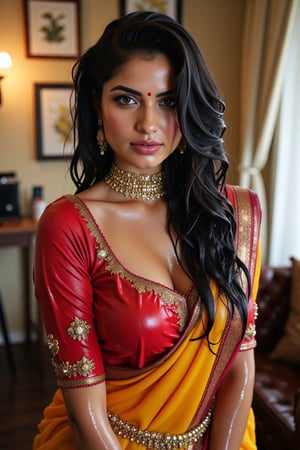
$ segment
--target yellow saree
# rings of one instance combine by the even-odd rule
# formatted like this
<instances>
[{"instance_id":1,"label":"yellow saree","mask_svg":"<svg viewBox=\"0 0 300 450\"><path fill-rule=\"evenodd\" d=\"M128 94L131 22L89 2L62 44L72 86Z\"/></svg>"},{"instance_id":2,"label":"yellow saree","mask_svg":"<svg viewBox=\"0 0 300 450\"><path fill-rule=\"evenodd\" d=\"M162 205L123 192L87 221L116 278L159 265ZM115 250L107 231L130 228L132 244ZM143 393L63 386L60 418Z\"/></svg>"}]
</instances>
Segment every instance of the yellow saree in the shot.
<instances>
[{"instance_id":1,"label":"yellow saree","mask_svg":"<svg viewBox=\"0 0 300 450\"><path fill-rule=\"evenodd\" d=\"M204 433L209 426L210 414L216 392L231 363L239 349L239 345L242 335L242 329L239 316L236 312L230 321L225 299L221 299L217 287L212 285L215 300L216 318L211 334L212 352L205 339L194 340L203 334L206 318L197 302L189 323L181 339L171 351L150 367L138 370L106 366L107 405L112 426L118 437L123 450L141 450L152 447L168 449L179 448L204 450L208 448L208 433ZM238 227L237 242L238 253L249 268L252 280L252 299L256 296L260 271L259 262L259 238L260 210L257 197L249 191L230 188L228 195L235 207ZM40 433L35 440L33 450L76 450L69 427L67 415L61 391L58 390L52 403L46 408L44 418L39 427ZM241 450L256 450L254 416L251 410Z\"/></svg>"}]
</instances>

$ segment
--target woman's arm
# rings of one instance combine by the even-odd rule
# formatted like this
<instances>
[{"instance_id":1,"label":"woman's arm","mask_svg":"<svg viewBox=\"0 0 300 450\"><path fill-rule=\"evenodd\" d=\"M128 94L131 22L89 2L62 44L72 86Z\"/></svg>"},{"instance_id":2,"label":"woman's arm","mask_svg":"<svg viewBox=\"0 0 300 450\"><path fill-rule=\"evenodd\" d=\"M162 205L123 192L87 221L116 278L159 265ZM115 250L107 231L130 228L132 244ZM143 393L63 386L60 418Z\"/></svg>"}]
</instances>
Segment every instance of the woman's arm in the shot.
<instances>
[{"instance_id":1,"label":"woman's arm","mask_svg":"<svg viewBox=\"0 0 300 450\"><path fill-rule=\"evenodd\" d=\"M76 444L78 450L120 450L120 446L111 428L106 415L106 388L104 380L104 368L95 319L93 278L99 275L99 261L96 255L96 242L73 203L65 198L61 198L48 207L39 222L36 244L34 270L35 291L45 325L50 350L58 381L58 385L62 390L68 413L70 425ZM95 384L87 386L88 382Z\"/></svg>"},{"instance_id":2,"label":"woman's arm","mask_svg":"<svg viewBox=\"0 0 300 450\"><path fill-rule=\"evenodd\" d=\"M120 450L121 448L116 436L113 431L107 418L106 403L106 392L105 383L101 383L94 386L88 387L66 389L62 389L63 395L67 409L71 430L78 450Z\"/></svg>"},{"instance_id":3,"label":"woman's arm","mask_svg":"<svg viewBox=\"0 0 300 450\"><path fill-rule=\"evenodd\" d=\"M249 413L252 401L254 382L255 367L253 350L239 352L232 366L221 384L216 397L216 401L213 416L209 450L240 450L247 423Z\"/></svg>"}]
</instances>

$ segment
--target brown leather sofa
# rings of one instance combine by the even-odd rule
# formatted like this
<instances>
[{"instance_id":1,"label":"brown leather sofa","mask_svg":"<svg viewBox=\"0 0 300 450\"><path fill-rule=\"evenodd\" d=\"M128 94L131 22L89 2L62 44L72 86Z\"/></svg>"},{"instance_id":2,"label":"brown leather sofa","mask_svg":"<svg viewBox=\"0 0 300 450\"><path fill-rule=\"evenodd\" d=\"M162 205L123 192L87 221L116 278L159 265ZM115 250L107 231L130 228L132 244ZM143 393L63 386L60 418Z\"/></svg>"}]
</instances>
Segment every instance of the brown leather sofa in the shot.
<instances>
[{"instance_id":1,"label":"brown leather sofa","mask_svg":"<svg viewBox=\"0 0 300 450\"><path fill-rule=\"evenodd\" d=\"M283 335L290 305L291 281L291 267L271 267L262 267L262 269L257 301L259 306L259 314L257 320L257 347L255 351L256 365L256 377L253 404L256 420L256 430L258 450L300 450L300 367L284 362L272 359L270 355L279 339Z\"/></svg>"}]
</instances>

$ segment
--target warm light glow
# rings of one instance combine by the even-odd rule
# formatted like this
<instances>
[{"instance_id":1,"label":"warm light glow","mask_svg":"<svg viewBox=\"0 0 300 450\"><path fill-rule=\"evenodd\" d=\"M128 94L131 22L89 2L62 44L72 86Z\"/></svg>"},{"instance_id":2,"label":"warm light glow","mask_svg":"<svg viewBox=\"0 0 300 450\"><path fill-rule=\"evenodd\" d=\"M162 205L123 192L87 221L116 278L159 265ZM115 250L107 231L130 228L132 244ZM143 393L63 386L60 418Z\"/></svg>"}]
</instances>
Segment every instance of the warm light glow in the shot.
<instances>
[{"instance_id":1,"label":"warm light glow","mask_svg":"<svg viewBox=\"0 0 300 450\"><path fill-rule=\"evenodd\" d=\"M5 52L0 52L0 67L1 69L5 69L11 67L12 65L12 61L10 56L9 53Z\"/></svg>"}]
</instances>

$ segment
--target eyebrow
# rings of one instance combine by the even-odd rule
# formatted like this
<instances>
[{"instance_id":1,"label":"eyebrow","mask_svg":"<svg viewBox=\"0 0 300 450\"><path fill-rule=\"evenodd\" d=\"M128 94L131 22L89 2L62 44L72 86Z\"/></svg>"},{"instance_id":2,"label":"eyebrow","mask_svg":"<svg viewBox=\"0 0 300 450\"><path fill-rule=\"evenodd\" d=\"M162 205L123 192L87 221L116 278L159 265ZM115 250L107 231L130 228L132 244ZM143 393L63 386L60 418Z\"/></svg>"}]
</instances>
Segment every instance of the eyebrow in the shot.
<instances>
[{"instance_id":1,"label":"eyebrow","mask_svg":"<svg viewBox=\"0 0 300 450\"><path fill-rule=\"evenodd\" d=\"M144 95L140 92L136 90L122 85L118 85L110 90L110 92L117 91L115 90L120 90L137 96L141 96ZM174 95L175 91L173 90L170 90L163 92L156 95L157 98L168 95Z\"/></svg>"}]
</instances>

